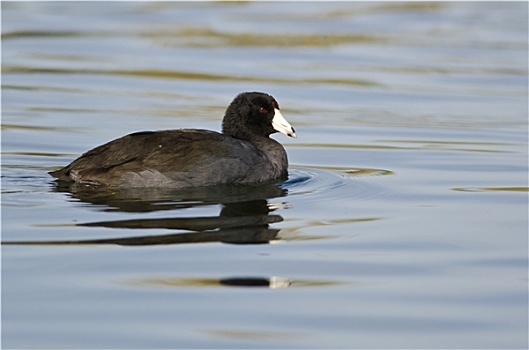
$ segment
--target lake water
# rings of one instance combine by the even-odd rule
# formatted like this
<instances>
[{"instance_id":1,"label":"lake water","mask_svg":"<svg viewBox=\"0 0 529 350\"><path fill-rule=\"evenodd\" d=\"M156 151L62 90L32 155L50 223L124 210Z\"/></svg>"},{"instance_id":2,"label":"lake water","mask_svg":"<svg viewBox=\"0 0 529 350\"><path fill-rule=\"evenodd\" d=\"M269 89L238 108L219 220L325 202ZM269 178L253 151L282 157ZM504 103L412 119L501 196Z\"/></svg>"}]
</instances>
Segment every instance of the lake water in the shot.
<instances>
[{"instance_id":1,"label":"lake water","mask_svg":"<svg viewBox=\"0 0 529 350\"><path fill-rule=\"evenodd\" d=\"M335 2L152 3L136 2L92 3L2 2L2 347L13 348L528 348L528 2L437 2L433 3ZM273 185L188 191L154 190L120 191L58 186L46 172L62 167L88 149L134 131L191 127L219 130L224 110L235 95L244 91L264 91L274 95L299 137L272 136L285 145L290 161L288 181Z\"/></svg>"}]
</instances>

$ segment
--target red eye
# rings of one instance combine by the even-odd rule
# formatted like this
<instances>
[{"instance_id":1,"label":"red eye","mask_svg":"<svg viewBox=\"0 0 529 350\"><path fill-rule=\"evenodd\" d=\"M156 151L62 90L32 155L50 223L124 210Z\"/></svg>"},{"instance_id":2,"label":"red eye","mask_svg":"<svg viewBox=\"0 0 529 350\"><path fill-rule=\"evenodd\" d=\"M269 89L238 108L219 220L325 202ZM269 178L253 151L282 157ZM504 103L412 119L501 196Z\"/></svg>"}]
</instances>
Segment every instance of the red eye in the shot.
<instances>
[{"instance_id":1,"label":"red eye","mask_svg":"<svg viewBox=\"0 0 529 350\"><path fill-rule=\"evenodd\" d=\"M259 109L259 113L263 114L267 113L267 110L265 108L261 107Z\"/></svg>"}]
</instances>

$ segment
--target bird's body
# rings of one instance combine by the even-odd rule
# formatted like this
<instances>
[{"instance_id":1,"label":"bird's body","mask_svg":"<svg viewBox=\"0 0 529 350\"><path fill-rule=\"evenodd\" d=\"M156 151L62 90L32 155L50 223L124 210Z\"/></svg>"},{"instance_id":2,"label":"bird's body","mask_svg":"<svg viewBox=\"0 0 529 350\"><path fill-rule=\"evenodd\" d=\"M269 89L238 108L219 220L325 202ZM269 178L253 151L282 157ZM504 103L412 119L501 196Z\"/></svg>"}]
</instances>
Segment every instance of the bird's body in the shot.
<instances>
[{"instance_id":1,"label":"bird's body","mask_svg":"<svg viewBox=\"0 0 529 350\"><path fill-rule=\"evenodd\" d=\"M239 95L229 106L223 121L223 133L197 129L185 129L137 132L117 139L86 152L67 166L50 174L62 181L74 182L115 187L162 187L181 188L233 184L247 184L286 179L287 175L288 162L285 150L278 142L268 137L273 132L280 131L295 138L294 130L281 115L277 103L271 96L261 93L245 93Z\"/></svg>"}]
</instances>

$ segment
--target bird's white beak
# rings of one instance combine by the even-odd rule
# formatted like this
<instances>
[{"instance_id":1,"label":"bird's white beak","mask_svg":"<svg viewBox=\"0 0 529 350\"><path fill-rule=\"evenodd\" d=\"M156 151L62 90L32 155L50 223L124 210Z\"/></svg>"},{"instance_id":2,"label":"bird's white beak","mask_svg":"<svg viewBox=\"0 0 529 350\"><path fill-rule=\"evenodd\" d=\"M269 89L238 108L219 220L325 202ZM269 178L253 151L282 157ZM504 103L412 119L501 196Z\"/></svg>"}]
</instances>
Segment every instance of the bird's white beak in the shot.
<instances>
[{"instance_id":1,"label":"bird's white beak","mask_svg":"<svg viewBox=\"0 0 529 350\"><path fill-rule=\"evenodd\" d=\"M272 120L272 126L275 130L284 134L290 137L296 138L296 134L293 128L288 122L282 115L280 111L278 109L274 109L275 114Z\"/></svg>"}]
</instances>

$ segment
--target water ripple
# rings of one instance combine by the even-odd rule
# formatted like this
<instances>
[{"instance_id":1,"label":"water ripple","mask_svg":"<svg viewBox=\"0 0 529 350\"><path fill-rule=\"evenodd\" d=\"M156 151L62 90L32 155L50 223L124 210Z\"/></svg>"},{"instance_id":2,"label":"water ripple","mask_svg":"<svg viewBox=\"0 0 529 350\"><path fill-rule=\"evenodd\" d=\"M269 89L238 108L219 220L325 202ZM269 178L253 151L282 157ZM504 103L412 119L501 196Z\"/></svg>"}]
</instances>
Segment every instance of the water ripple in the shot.
<instances>
[{"instance_id":1,"label":"water ripple","mask_svg":"<svg viewBox=\"0 0 529 350\"><path fill-rule=\"evenodd\" d=\"M365 192L369 187L369 191L373 191L373 184L369 182L358 181L359 177L372 176L390 175L395 174L391 170L363 168L354 168L313 166L314 167L291 167L288 180L284 182L281 186L289 191L289 196L321 193L330 198L342 197L344 195L350 196L351 193L355 193ZM375 189L374 193L378 192Z\"/></svg>"}]
</instances>

